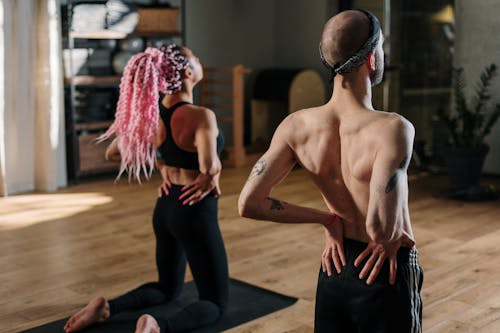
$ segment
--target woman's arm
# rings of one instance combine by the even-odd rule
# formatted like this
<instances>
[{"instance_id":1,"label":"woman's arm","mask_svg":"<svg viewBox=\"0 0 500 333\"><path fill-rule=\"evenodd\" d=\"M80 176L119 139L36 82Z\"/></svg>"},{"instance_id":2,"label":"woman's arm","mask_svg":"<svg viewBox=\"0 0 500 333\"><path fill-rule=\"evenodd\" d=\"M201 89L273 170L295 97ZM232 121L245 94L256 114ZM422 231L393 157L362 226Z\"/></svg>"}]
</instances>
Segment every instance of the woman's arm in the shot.
<instances>
[{"instance_id":1,"label":"woman's arm","mask_svg":"<svg viewBox=\"0 0 500 333\"><path fill-rule=\"evenodd\" d=\"M115 138L108 146L105 152L105 159L110 161L119 162L121 161L121 157L119 149L117 143L117 138Z\"/></svg>"},{"instance_id":2,"label":"woman's arm","mask_svg":"<svg viewBox=\"0 0 500 333\"><path fill-rule=\"evenodd\" d=\"M169 178L168 172L168 168L165 164L161 158L161 155L157 152L155 163L156 168L159 170L160 174L162 177L162 182L158 188L158 197L161 197L163 194L168 195L171 187L171 182Z\"/></svg>"},{"instance_id":3,"label":"woman's arm","mask_svg":"<svg viewBox=\"0 0 500 333\"><path fill-rule=\"evenodd\" d=\"M222 167L220 160L217 154L217 144L216 142L218 133L218 129L215 115L210 109L205 109L201 115L200 124L195 133L195 144L197 148L200 174L214 176L220 172Z\"/></svg>"},{"instance_id":4,"label":"woman's arm","mask_svg":"<svg viewBox=\"0 0 500 333\"><path fill-rule=\"evenodd\" d=\"M197 119L198 125L195 134L195 144L197 149L199 166L199 173L197 177L192 183L187 185L182 188L183 194L178 198L183 200L183 205L187 204L191 205L202 200L205 196L214 191L217 196L221 194L219 183L219 177L222 167L220 160L217 154L216 139L217 141L218 129L215 114L209 109L203 108L199 114Z\"/></svg>"}]
</instances>

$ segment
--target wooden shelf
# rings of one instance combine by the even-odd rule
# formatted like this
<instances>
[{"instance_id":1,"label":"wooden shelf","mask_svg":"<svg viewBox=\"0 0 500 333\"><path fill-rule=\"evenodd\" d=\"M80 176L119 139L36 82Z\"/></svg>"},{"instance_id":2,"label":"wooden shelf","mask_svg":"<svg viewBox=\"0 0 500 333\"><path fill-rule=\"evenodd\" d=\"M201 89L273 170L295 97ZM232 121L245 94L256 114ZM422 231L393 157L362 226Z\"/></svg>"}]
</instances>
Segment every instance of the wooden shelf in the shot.
<instances>
[{"instance_id":1,"label":"wooden shelf","mask_svg":"<svg viewBox=\"0 0 500 333\"><path fill-rule=\"evenodd\" d=\"M124 39L130 37L181 37L183 34L179 31L163 31L143 32L137 31L130 33L126 33L110 30L101 30L103 31L91 32L71 32L70 37L78 39Z\"/></svg>"},{"instance_id":2,"label":"wooden shelf","mask_svg":"<svg viewBox=\"0 0 500 333\"><path fill-rule=\"evenodd\" d=\"M96 132L91 134L78 135L79 150L79 167L78 171L79 175L94 174L111 171L117 171L119 168L119 163L105 160L105 154L106 148L112 140L107 140L104 142L98 144L96 140L100 136Z\"/></svg>"},{"instance_id":3,"label":"wooden shelf","mask_svg":"<svg viewBox=\"0 0 500 333\"><path fill-rule=\"evenodd\" d=\"M115 73L110 62L101 75L75 75L76 71L68 73L68 77L64 77L64 92L69 112L76 113L71 115L72 121L68 123L66 140L72 140L68 146L67 155L69 166L69 178L77 180L79 176L103 172L111 170L117 170L119 163L113 163L104 160L104 152L106 144L95 145L95 139L112 125L113 119L106 121L109 110L103 110L103 114L97 114L94 122L89 111L88 118L85 113L86 107L81 104L77 105L78 92L82 92L91 98L95 95L102 93L102 99L104 99L104 94L113 91L113 99L120 88L121 75L109 75ZM102 30L90 32L74 31L71 26L65 26L63 33L64 42L71 51L75 46L83 43L82 47L95 45L97 40L113 40L118 41L128 38L145 38L165 39L165 43L170 39L183 46L185 37L185 0L180 0L180 7L162 6L137 6L138 20L133 32L127 33L114 30L112 26L102 26L97 28ZM76 5L75 1L69 1L67 6L67 24L71 24L73 12L71 4ZM84 73L99 74L100 72L89 71ZM86 44L79 41L89 40ZM76 55L69 53L70 58Z\"/></svg>"},{"instance_id":4,"label":"wooden shelf","mask_svg":"<svg viewBox=\"0 0 500 333\"><path fill-rule=\"evenodd\" d=\"M76 76L72 79L75 86L92 86L96 85L101 86L107 86L116 87L120 82L121 76L100 76L83 75L79 76ZM69 86L70 83L70 78L64 78L64 83Z\"/></svg>"},{"instance_id":5,"label":"wooden shelf","mask_svg":"<svg viewBox=\"0 0 500 333\"><path fill-rule=\"evenodd\" d=\"M99 130L106 129L114 122L112 121L97 121L95 122L89 122L77 123L75 126L75 130L78 131L86 131Z\"/></svg>"}]
</instances>

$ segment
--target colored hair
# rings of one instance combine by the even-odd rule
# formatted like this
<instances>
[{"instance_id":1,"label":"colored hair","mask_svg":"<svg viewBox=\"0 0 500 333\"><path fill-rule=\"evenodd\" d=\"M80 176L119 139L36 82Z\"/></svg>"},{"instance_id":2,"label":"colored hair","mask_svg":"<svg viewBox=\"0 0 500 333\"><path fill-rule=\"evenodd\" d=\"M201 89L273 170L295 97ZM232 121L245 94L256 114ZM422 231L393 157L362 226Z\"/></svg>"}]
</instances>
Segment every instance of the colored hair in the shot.
<instances>
[{"instance_id":1,"label":"colored hair","mask_svg":"<svg viewBox=\"0 0 500 333\"><path fill-rule=\"evenodd\" d=\"M140 182L141 171L148 180L154 168L156 152L157 131L159 115L159 106L160 92L167 94L174 94L182 89L182 76L184 71L188 66L188 61L181 48L174 44L159 48L147 48L144 52L134 55L125 66L120 85L120 93L115 115L115 120L105 133L98 138L98 143L116 134L118 148L121 156L121 162L117 180L126 170L130 181L132 176Z\"/></svg>"}]
</instances>

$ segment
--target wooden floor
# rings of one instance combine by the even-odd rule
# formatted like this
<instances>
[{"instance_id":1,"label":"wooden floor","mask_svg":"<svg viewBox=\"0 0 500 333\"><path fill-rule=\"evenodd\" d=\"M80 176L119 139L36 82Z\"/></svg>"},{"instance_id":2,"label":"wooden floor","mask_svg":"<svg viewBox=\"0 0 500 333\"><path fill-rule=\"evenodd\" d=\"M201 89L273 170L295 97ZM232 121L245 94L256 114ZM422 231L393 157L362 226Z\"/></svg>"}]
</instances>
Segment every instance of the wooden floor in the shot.
<instances>
[{"instance_id":1,"label":"wooden floor","mask_svg":"<svg viewBox=\"0 0 500 333\"><path fill-rule=\"evenodd\" d=\"M112 297L156 277L153 254L154 241L150 222L158 177L149 183L128 185L125 181L115 184L109 179L83 183L52 194L31 194L0 198L0 332L14 332L68 316L97 294ZM500 202L466 203L436 197L446 186L446 178L422 174L410 178L410 207L422 265L425 272L423 292L424 310L424 331L430 333L463 332L500 332ZM223 195L220 200L220 223L229 259L231 276L262 287L300 298L293 306L233 329L228 332L312 332L316 281L323 244L322 228L315 225L285 225L247 220L239 217L236 208L238 194L249 172L249 168L224 170L222 178ZM284 200L313 207L324 208L321 197L303 171L297 170L272 194ZM488 180L500 188L499 178Z\"/></svg>"}]
</instances>

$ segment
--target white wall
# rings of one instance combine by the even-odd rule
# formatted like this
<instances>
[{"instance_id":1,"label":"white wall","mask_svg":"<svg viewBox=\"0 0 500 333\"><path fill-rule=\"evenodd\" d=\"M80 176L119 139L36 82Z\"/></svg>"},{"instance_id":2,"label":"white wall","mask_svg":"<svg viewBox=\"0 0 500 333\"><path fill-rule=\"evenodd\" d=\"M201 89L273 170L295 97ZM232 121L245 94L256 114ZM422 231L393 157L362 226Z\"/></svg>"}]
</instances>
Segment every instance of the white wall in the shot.
<instances>
[{"instance_id":1,"label":"white wall","mask_svg":"<svg viewBox=\"0 0 500 333\"><path fill-rule=\"evenodd\" d=\"M323 71L319 56L318 45L324 25L329 18L334 14L330 4L335 1L318 0L314 1L292 0L275 0L274 41L274 64L278 67L305 67L317 69Z\"/></svg>"},{"instance_id":2,"label":"white wall","mask_svg":"<svg viewBox=\"0 0 500 333\"><path fill-rule=\"evenodd\" d=\"M500 21L498 17L500 13L500 1L496 0L456 0L455 4L456 12L456 34L455 57L455 66L460 67L464 67L464 72L467 82L469 91L472 91L474 85L485 66L495 62L500 71L500 45L496 32L500 31ZM485 162L484 172L491 173L500 174L500 120L494 127L487 141L490 146L490 151ZM490 90L494 103L500 103L500 72L498 76L494 80Z\"/></svg>"},{"instance_id":3,"label":"white wall","mask_svg":"<svg viewBox=\"0 0 500 333\"><path fill-rule=\"evenodd\" d=\"M202 63L208 66L230 66L241 64L253 68L267 66L273 66L274 46L274 24L275 0L185 0L186 28L186 46L190 47L199 57ZM162 4L166 3L180 7L182 0L158 0ZM64 5L68 0L60 0ZM86 0L90 2L101 0ZM318 0L322 2L327 0Z\"/></svg>"},{"instance_id":4,"label":"white wall","mask_svg":"<svg viewBox=\"0 0 500 333\"><path fill-rule=\"evenodd\" d=\"M269 67L305 67L323 70L318 56L318 45L323 27L327 19L333 15L335 8L334 1L322 0L307 1L299 0L214 0L208 1L186 0L186 19L187 45L198 53L202 62L209 66L231 66L235 64L241 64L255 69ZM172 5L178 3L171 0Z\"/></svg>"},{"instance_id":5,"label":"white wall","mask_svg":"<svg viewBox=\"0 0 500 333\"><path fill-rule=\"evenodd\" d=\"M274 1L264 0L214 0L208 1L186 0L186 44L199 56L202 63L208 66L232 66L240 63L251 68L273 65L273 50L274 46L273 33Z\"/></svg>"}]
</instances>

